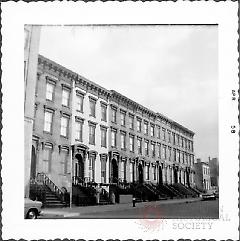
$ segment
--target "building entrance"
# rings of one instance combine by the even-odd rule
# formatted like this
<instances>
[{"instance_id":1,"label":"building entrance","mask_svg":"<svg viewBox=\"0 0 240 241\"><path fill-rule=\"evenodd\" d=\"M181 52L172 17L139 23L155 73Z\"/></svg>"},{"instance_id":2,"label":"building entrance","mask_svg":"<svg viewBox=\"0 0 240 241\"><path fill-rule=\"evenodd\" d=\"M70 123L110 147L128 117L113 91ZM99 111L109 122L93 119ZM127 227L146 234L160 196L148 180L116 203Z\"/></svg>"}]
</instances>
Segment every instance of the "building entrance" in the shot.
<instances>
[{"instance_id":1,"label":"building entrance","mask_svg":"<svg viewBox=\"0 0 240 241\"><path fill-rule=\"evenodd\" d=\"M177 175L177 171L175 167L174 169L174 183L178 183Z\"/></svg>"},{"instance_id":2,"label":"building entrance","mask_svg":"<svg viewBox=\"0 0 240 241\"><path fill-rule=\"evenodd\" d=\"M186 171L186 182L187 186L190 186L189 175L189 171Z\"/></svg>"},{"instance_id":3,"label":"building entrance","mask_svg":"<svg viewBox=\"0 0 240 241\"><path fill-rule=\"evenodd\" d=\"M159 183L161 186L163 182L162 177L162 169L160 165L159 168Z\"/></svg>"},{"instance_id":4,"label":"building entrance","mask_svg":"<svg viewBox=\"0 0 240 241\"><path fill-rule=\"evenodd\" d=\"M75 164L75 177L79 180L77 181L83 182L84 180L84 162L81 154L76 154L75 159L76 157L77 161Z\"/></svg>"},{"instance_id":5,"label":"building entrance","mask_svg":"<svg viewBox=\"0 0 240 241\"><path fill-rule=\"evenodd\" d=\"M116 159L112 159L112 179L113 183L117 183L118 181L118 167Z\"/></svg>"},{"instance_id":6,"label":"building entrance","mask_svg":"<svg viewBox=\"0 0 240 241\"><path fill-rule=\"evenodd\" d=\"M35 179L36 175L36 148L32 145L31 161L31 166L30 177L31 179Z\"/></svg>"},{"instance_id":7,"label":"building entrance","mask_svg":"<svg viewBox=\"0 0 240 241\"><path fill-rule=\"evenodd\" d=\"M138 172L139 176L138 174L139 178L139 183L143 183L143 169L142 164L139 164L138 167Z\"/></svg>"}]
</instances>

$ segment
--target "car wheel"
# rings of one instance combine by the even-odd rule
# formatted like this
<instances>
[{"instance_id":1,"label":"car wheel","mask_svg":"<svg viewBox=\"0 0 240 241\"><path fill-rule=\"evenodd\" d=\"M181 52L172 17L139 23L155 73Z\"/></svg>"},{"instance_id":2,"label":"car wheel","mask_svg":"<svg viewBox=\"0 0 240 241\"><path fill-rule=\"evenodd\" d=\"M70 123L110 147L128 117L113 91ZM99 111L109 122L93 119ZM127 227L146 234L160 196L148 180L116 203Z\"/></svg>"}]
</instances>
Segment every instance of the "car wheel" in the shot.
<instances>
[{"instance_id":1,"label":"car wheel","mask_svg":"<svg viewBox=\"0 0 240 241\"><path fill-rule=\"evenodd\" d=\"M29 212L27 214L27 219L37 219L37 212L34 210L29 210Z\"/></svg>"}]
</instances>

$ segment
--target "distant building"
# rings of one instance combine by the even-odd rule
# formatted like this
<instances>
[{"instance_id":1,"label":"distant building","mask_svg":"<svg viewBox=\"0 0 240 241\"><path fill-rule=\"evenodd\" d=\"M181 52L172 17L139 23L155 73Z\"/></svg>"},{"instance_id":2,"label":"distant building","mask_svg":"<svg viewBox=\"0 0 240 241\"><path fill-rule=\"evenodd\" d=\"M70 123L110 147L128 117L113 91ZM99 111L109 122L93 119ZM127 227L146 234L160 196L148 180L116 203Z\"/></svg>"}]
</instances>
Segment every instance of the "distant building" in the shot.
<instances>
[{"instance_id":1,"label":"distant building","mask_svg":"<svg viewBox=\"0 0 240 241\"><path fill-rule=\"evenodd\" d=\"M210 172L211 186L214 188L218 188L219 184L219 165L218 158L212 158L212 160L209 156L209 162Z\"/></svg>"},{"instance_id":2,"label":"distant building","mask_svg":"<svg viewBox=\"0 0 240 241\"><path fill-rule=\"evenodd\" d=\"M195 169L195 180L196 188L202 191L206 191L210 189L211 185L210 178L210 171L209 164L205 162L202 162L201 159L197 159L197 161L194 165Z\"/></svg>"},{"instance_id":3,"label":"distant building","mask_svg":"<svg viewBox=\"0 0 240 241\"><path fill-rule=\"evenodd\" d=\"M24 175L24 192L25 197L29 197L30 174L32 150L32 137L34 117L35 90L36 82L37 71L38 57L38 52L40 36L40 27L38 26L24 25L24 38L25 36L24 43L24 160L25 164Z\"/></svg>"}]
</instances>

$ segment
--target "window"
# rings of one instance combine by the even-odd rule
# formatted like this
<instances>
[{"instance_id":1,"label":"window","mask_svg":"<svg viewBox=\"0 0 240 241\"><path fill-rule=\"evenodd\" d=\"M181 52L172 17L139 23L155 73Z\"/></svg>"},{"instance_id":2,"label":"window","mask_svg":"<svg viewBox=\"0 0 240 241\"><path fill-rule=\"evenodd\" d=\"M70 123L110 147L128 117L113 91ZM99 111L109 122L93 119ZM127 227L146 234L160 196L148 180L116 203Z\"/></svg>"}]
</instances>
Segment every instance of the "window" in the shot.
<instances>
[{"instance_id":1,"label":"window","mask_svg":"<svg viewBox=\"0 0 240 241\"><path fill-rule=\"evenodd\" d=\"M134 166L132 165L134 165L131 161L130 166L130 182L133 182L133 172Z\"/></svg>"},{"instance_id":2,"label":"window","mask_svg":"<svg viewBox=\"0 0 240 241\"><path fill-rule=\"evenodd\" d=\"M139 154L141 155L142 153L142 140L141 139L137 139L138 153Z\"/></svg>"},{"instance_id":3,"label":"window","mask_svg":"<svg viewBox=\"0 0 240 241\"><path fill-rule=\"evenodd\" d=\"M89 126L89 144L95 145L95 130L96 126L95 125L90 123Z\"/></svg>"},{"instance_id":4,"label":"window","mask_svg":"<svg viewBox=\"0 0 240 241\"><path fill-rule=\"evenodd\" d=\"M149 165L147 165L145 171L146 169L146 180L149 180Z\"/></svg>"},{"instance_id":5,"label":"window","mask_svg":"<svg viewBox=\"0 0 240 241\"><path fill-rule=\"evenodd\" d=\"M146 134L147 136L148 132L148 123L146 122L144 122L144 134Z\"/></svg>"},{"instance_id":6,"label":"window","mask_svg":"<svg viewBox=\"0 0 240 241\"><path fill-rule=\"evenodd\" d=\"M107 120L107 106L105 104L101 104L101 120L106 122Z\"/></svg>"},{"instance_id":7,"label":"window","mask_svg":"<svg viewBox=\"0 0 240 241\"><path fill-rule=\"evenodd\" d=\"M129 127L130 129L134 129L134 117L130 115L129 118Z\"/></svg>"},{"instance_id":8,"label":"window","mask_svg":"<svg viewBox=\"0 0 240 241\"><path fill-rule=\"evenodd\" d=\"M89 178L90 182L94 182L95 180L95 156L90 156L89 161Z\"/></svg>"},{"instance_id":9,"label":"window","mask_svg":"<svg viewBox=\"0 0 240 241\"><path fill-rule=\"evenodd\" d=\"M126 113L125 112L121 112L120 114L121 120L121 125L124 126L125 126L126 122Z\"/></svg>"},{"instance_id":10,"label":"window","mask_svg":"<svg viewBox=\"0 0 240 241\"><path fill-rule=\"evenodd\" d=\"M107 147L107 128L101 127L101 146L103 147Z\"/></svg>"},{"instance_id":11,"label":"window","mask_svg":"<svg viewBox=\"0 0 240 241\"><path fill-rule=\"evenodd\" d=\"M171 160L171 147L168 147L168 159Z\"/></svg>"},{"instance_id":12,"label":"window","mask_svg":"<svg viewBox=\"0 0 240 241\"><path fill-rule=\"evenodd\" d=\"M162 158L165 159L166 159L166 146L163 146L163 154Z\"/></svg>"},{"instance_id":13,"label":"window","mask_svg":"<svg viewBox=\"0 0 240 241\"><path fill-rule=\"evenodd\" d=\"M83 121L76 121L76 138L75 136L76 140L81 141L82 141L83 131Z\"/></svg>"},{"instance_id":14,"label":"window","mask_svg":"<svg viewBox=\"0 0 240 241\"><path fill-rule=\"evenodd\" d=\"M76 97L76 110L80 112L83 112L83 104L84 96L83 95L79 95L79 93Z\"/></svg>"},{"instance_id":15,"label":"window","mask_svg":"<svg viewBox=\"0 0 240 241\"><path fill-rule=\"evenodd\" d=\"M117 121L117 110L116 109L112 109L112 122L116 123Z\"/></svg>"},{"instance_id":16,"label":"window","mask_svg":"<svg viewBox=\"0 0 240 241\"><path fill-rule=\"evenodd\" d=\"M61 168L61 174L66 175L68 172L68 158L69 154L68 149L65 149L65 148L61 150L61 160L60 158L61 162L60 161Z\"/></svg>"},{"instance_id":17,"label":"window","mask_svg":"<svg viewBox=\"0 0 240 241\"><path fill-rule=\"evenodd\" d=\"M163 139L165 142L166 138L166 129L164 128L162 128L163 135Z\"/></svg>"},{"instance_id":18,"label":"window","mask_svg":"<svg viewBox=\"0 0 240 241\"><path fill-rule=\"evenodd\" d=\"M158 125L157 130L157 138L160 139L160 131L161 129Z\"/></svg>"},{"instance_id":19,"label":"window","mask_svg":"<svg viewBox=\"0 0 240 241\"><path fill-rule=\"evenodd\" d=\"M148 141L145 141L144 145L145 151L145 155L148 155L149 154Z\"/></svg>"},{"instance_id":20,"label":"window","mask_svg":"<svg viewBox=\"0 0 240 241\"><path fill-rule=\"evenodd\" d=\"M46 85L46 99L52 101L53 101L54 95L55 84L53 83L47 82Z\"/></svg>"},{"instance_id":21,"label":"window","mask_svg":"<svg viewBox=\"0 0 240 241\"><path fill-rule=\"evenodd\" d=\"M47 132L51 133L52 131L52 126L53 116L53 112L47 111L45 111L44 122L44 131Z\"/></svg>"},{"instance_id":22,"label":"window","mask_svg":"<svg viewBox=\"0 0 240 241\"><path fill-rule=\"evenodd\" d=\"M157 145L158 153L158 157L161 158L161 144L159 144Z\"/></svg>"},{"instance_id":23,"label":"window","mask_svg":"<svg viewBox=\"0 0 240 241\"><path fill-rule=\"evenodd\" d=\"M67 137L68 135L68 130L69 118L64 116L62 116L61 119L61 129L60 127L61 131L60 129L61 136Z\"/></svg>"},{"instance_id":24,"label":"window","mask_svg":"<svg viewBox=\"0 0 240 241\"><path fill-rule=\"evenodd\" d=\"M132 136L129 137L130 151L133 152L134 152L134 137Z\"/></svg>"},{"instance_id":25,"label":"window","mask_svg":"<svg viewBox=\"0 0 240 241\"><path fill-rule=\"evenodd\" d=\"M125 133L121 133L121 137L120 135L121 141L121 149L126 149L126 134Z\"/></svg>"},{"instance_id":26,"label":"window","mask_svg":"<svg viewBox=\"0 0 240 241\"><path fill-rule=\"evenodd\" d=\"M95 117L96 115L96 100L95 100L91 98L89 100L90 112L90 116Z\"/></svg>"},{"instance_id":27,"label":"window","mask_svg":"<svg viewBox=\"0 0 240 241\"><path fill-rule=\"evenodd\" d=\"M141 120L139 119L137 119L137 131L140 132L141 132Z\"/></svg>"},{"instance_id":28,"label":"window","mask_svg":"<svg viewBox=\"0 0 240 241\"><path fill-rule=\"evenodd\" d=\"M155 144L151 143L152 158L153 157L155 157Z\"/></svg>"},{"instance_id":29,"label":"window","mask_svg":"<svg viewBox=\"0 0 240 241\"><path fill-rule=\"evenodd\" d=\"M101 183L106 183L106 160L107 162L106 158L102 157L101 160Z\"/></svg>"},{"instance_id":30,"label":"window","mask_svg":"<svg viewBox=\"0 0 240 241\"><path fill-rule=\"evenodd\" d=\"M122 180L125 180L125 161L124 161L120 162L120 164L121 176Z\"/></svg>"},{"instance_id":31,"label":"window","mask_svg":"<svg viewBox=\"0 0 240 241\"><path fill-rule=\"evenodd\" d=\"M62 104L63 106L67 106L68 107L69 106L70 92L70 91L64 88L62 91Z\"/></svg>"},{"instance_id":32,"label":"window","mask_svg":"<svg viewBox=\"0 0 240 241\"><path fill-rule=\"evenodd\" d=\"M150 130L151 135L153 138L155 133L154 132L154 125L151 125Z\"/></svg>"},{"instance_id":33,"label":"window","mask_svg":"<svg viewBox=\"0 0 240 241\"><path fill-rule=\"evenodd\" d=\"M112 130L111 133L111 143L112 147L116 147L117 146L116 137L117 133L116 130Z\"/></svg>"},{"instance_id":34,"label":"window","mask_svg":"<svg viewBox=\"0 0 240 241\"><path fill-rule=\"evenodd\" d=\"M44 148L43 157L43 162L42 171L45 173L50 173L51 171L51 163L52 149L52 145L50 144L45 144Z\"/></svg>"},{"instance_id":35,"label":"window","mask_svg":"<svg viewBox=\"0 0 240 241\"><path fill-rule=\"evenodd\" d=\"M171 133L172 132L168 131L168 142L171 143Z\"/></svg>"},{"instance_id":36,"label":"window","mask_svg":"<svg viewBox=\"0 0 240 241\"><path fill-rule=\"evenodd\" d=\"M174 147L173 152L173 156L175 163L176 161L176 149Z\"/></svg>"},{"instance_id":37,"label":"window","mask_svg":"<svg viewBox=\"0 0 240 241\"><path fill-rule=\"evenodd\" d=\"M173 143L175 146L176 142L175 137L175 133L172 132L173 139Z\"/></svg>"}]
</instances>

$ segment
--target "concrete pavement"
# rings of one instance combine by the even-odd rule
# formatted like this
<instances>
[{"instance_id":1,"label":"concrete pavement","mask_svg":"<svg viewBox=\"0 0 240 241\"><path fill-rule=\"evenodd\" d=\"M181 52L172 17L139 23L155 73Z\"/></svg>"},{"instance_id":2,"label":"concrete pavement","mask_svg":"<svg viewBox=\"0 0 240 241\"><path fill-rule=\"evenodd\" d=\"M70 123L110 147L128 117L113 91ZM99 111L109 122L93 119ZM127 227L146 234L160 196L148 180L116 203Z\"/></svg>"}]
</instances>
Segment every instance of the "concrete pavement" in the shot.
<instances>
[{"instance_id":1,"label":"concrete pavement","mask_svg":"<svg viewBox=\"0 0 240 241\"><path fill-rule=\"evenodd\" d=\"M67 207L59 208L46 208L42 209L42 218L44 218L44 216L59 216L63 218L68 218L80 216L82 214L86 214L93 213L110 211L125 210L133 209L134 208L132 204L133 203L127 203L123 204L114 204L106 205L86 206L75 206L71 208ZM139 208L147 206L163 205L179 203L185 203L196 202L201 200L201 198L187 198L185 199L174 199L157 201L147 202L142 202L136 203L136 207Z\"/></svg>"}]
</instances>

